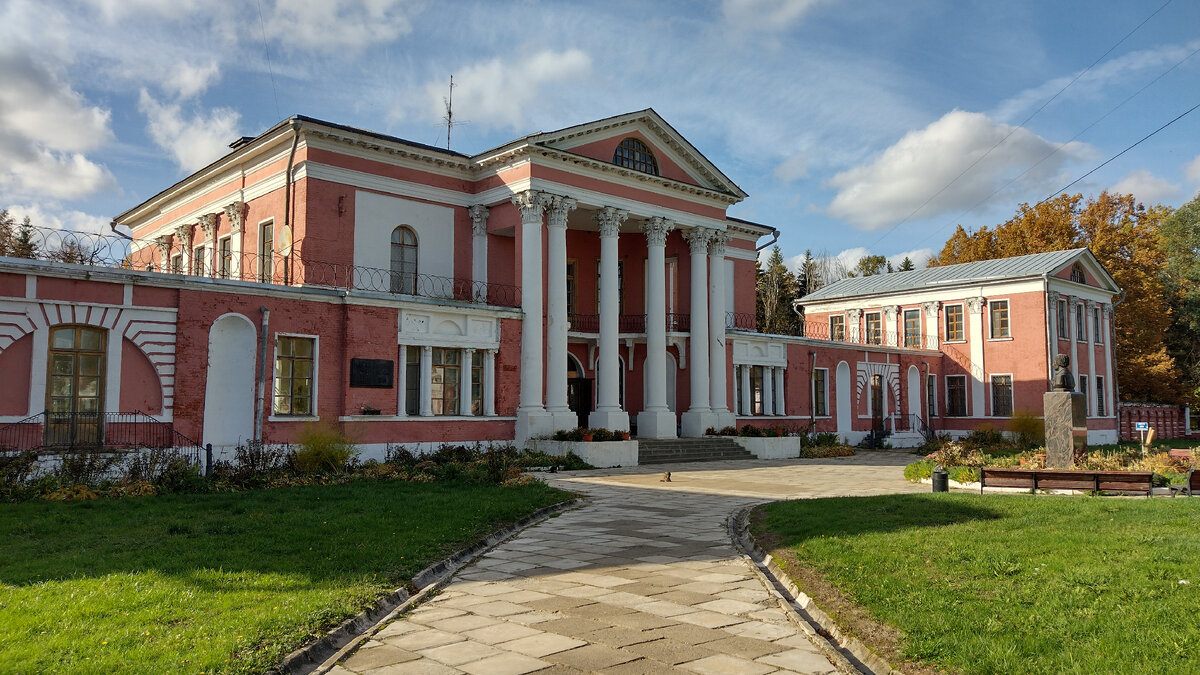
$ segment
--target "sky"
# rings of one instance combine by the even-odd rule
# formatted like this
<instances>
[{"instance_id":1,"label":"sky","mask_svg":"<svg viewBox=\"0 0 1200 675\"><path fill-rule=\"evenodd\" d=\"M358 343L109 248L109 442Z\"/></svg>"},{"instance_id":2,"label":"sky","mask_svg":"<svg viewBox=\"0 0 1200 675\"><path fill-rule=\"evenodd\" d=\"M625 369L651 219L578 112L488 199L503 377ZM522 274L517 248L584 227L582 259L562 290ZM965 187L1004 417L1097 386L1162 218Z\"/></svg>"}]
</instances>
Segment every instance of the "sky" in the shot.
<instances>
[{"instance_id":1,"label":"sky","mask_svg":"<svg viewBox=\"0 0 1200 675\"><path fill-rule=\"evenodd\" d=\"M1002 223L1023 203L1037 203L1200 103L1200 4L1192 0L978 0L653 0L484 0L6 0L0 4L0 207L45 226L100 231L116 216L221 156L236 137L255 135L297 113L445 147L444 104L451 75L455 80L453 150L477 153L518 137L652 107L751 196L728 213L778 228L783 255L795 263L807 250L852 264L866 252L923 264L960 225L970 229ZM1197 109L1075 184L1070 192L1120 191L1147 204L1180 205L1200 191L1200 113Z\"/></svg>"}]
</instances>

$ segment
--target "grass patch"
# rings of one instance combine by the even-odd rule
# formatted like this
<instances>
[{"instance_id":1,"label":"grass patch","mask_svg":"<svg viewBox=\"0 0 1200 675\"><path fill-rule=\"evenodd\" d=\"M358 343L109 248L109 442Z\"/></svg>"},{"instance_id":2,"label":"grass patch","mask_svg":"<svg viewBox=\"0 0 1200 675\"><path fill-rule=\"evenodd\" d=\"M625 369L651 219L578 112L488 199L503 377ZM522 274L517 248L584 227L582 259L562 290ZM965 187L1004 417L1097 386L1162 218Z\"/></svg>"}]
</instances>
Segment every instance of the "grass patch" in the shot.
<instances>
[{"instance_id":1,"label":"grass patch","mask_svg":"<svg viewBox=\"0 0 1200 675\"><path fill-rule=\"evenodd\" d=\"M755 511L754 532L799 584L841 626L873 646L880 655L907 672L933 667L968 673L1200 672L1200 537L1200 500L1055 498L1006 495L924 494L806 500L768 504Z\"/></svg>"},{"instance_id":2,"label":"grass patch","mask_svg":"<svg viewBox=\"0 0 1200 675\"><path fill-rule=\"evenodd\" d=\"M234 494L170 495L145 498L59 503L40 501L0 505L0 652L7 672L261 672L336 623L364 609L375 597L404 585L425 566L540 507L563 501L570 495L537 482L513 487L443 482L418 484L394 480L364 480L344 484L246 491Z\"/></svg>"}]
</instances>

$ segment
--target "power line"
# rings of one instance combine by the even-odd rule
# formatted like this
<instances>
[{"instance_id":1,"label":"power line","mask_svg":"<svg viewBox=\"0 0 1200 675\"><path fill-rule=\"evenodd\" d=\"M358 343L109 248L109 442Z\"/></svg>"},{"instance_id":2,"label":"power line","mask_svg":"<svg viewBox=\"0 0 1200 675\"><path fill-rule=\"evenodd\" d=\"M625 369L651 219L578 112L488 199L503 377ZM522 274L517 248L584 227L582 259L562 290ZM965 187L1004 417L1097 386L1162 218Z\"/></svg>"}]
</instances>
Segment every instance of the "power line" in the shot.
<instances>
[{"instance_id":1,"label":"power line","mask_svg":"<svg viewBox=\"0 0 1200 675\"><path fill-rule=\"evenodd\" d=\"M274 74L269 52L269 47L265 30L265 23L263 16L261 4L261 0L257 0L257 4L260 21L260 28L263 40L264 51L273 92L277 118L282 117L280 109Z\"/></svg>"},{"instance_id":2,"label":"power line","mask_svg":"<svg viewBox=\"0 0 1200 675\"><path fill-rule=\"evenodd\" d=\"M1004 143L1015 133L1022 128L1084 75L1090 71L1143 26L1169 5L1174 0L1167 0L1161 6L1130 31L1060 89L1017 125L1013 126L1007 134L960 172L950 181L911 212L883 233L871 246L872 248L888 236L900 226L909 220L992 153L997 148Z\"/></svg>"}]
</instances>

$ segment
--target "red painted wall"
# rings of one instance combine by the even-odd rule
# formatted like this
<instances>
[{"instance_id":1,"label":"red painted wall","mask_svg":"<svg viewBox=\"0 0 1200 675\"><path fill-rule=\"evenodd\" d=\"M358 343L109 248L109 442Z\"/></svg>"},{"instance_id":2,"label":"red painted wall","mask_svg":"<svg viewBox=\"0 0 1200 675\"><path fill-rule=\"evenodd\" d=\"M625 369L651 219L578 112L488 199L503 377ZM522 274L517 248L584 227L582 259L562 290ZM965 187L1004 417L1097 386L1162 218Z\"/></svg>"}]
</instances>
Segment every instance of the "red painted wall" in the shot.
<instances>
[{"instance_id":1,"label":"red painted wall","mask_svg":"<svg viewBox=\"0 0 1200 675\"><path fill-rule=\"evenodd\" d=\"M161 414L163 410L161 384L156 370L144 353L130 340L122 339L121 390L118 410L123 412L138 411L153 415Z\"/></svg>"},{"instance_id":2,"label":"red painted wall","mask_svg":"<svg viewBox=\"0 0 1200 675\"><path fill-rule=\"evenodd\" d=\"M27 415L30 410L30 388L33 374L32 359L33 334L26 334L10 345L0 354L0 373L3 384L0 388L0 415ZM45 363L39 372L39 377L45 377Z\"/></svg>"}]
</instances>

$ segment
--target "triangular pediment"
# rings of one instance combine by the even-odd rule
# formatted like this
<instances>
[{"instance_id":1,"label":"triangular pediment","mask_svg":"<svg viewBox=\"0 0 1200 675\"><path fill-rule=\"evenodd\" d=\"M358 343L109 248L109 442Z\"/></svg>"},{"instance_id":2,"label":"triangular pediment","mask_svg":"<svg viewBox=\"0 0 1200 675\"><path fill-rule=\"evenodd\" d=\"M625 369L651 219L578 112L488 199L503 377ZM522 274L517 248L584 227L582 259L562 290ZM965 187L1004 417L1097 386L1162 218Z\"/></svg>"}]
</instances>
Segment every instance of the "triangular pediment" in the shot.
<instances>
[{"instance_id":1,"label":"triangular pediment","mask_svg":"<svg viewBox=\"0 0 1200 675\"><path fill-rule=\"evenodd\" d=\"M1120 287L1104 267L1089 249L1083 249L1076 249L1078 254L1063 262L1053 269L1050 274L1061 279L1069 279L1069 273L1076 263L1083 267L1087 284L1097 286L1109 292L1120 293Z\"/></svg>"},{"instance_id":2,"label":"triangular pediment","mask_svg":"<svg viewBox=\"0 0 1200 675\"><path fill-rule=\"evenodd\" d=\"M697 149L651 108L582 124L555 131L540 133L529 137L525 140L531 144L584 156L600 161L611 162L616 145L626 138L634 137L644 142L660 161L661 176L742 198L748 195L723 173Z\"/></svg>"}]
</instances>

